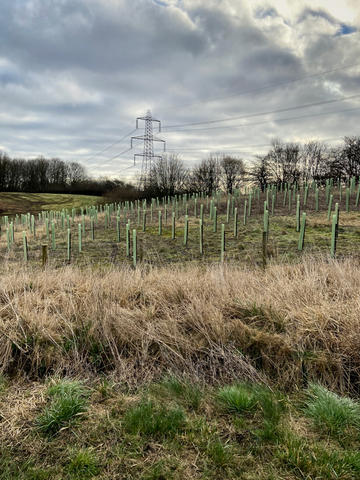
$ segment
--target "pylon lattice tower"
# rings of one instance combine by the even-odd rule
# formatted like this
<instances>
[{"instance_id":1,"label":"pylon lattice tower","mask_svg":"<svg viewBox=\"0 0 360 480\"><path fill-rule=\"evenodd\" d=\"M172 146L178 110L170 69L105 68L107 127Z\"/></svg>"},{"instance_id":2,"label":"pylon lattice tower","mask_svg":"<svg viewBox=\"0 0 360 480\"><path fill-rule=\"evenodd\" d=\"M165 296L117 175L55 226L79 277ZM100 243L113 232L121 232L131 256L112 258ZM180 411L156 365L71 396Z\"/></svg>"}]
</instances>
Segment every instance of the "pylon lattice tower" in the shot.
<instances>
[{"instance_id":1,"label":"pylon lattice tower","mask_svg":"<svg viewBox=\"0 0 360 480\"><path fill-rule=\"evenodd\" d=\"M146 188L149 182L149 178L152 165L153 158L162 158L162 155L154 155L154 142L162 142L164 146L164 152L166 148L166 144L164 140L154 137L153 132L153 122L158 123L159 132L161 132L161 124L160 120L154 119L149 109L144 117L137 117L136 122L136 128L138 128L139 120L145 121L145 131L143 136L135 136L131 137L131 149L133 145L133 140L143 140L144 144L143 153L139 154L140 153L134 154L134 165L137 157L138 156L142 157L142 163L141 174L139 184L140 187Z\"/></svg>"}]
</instances>

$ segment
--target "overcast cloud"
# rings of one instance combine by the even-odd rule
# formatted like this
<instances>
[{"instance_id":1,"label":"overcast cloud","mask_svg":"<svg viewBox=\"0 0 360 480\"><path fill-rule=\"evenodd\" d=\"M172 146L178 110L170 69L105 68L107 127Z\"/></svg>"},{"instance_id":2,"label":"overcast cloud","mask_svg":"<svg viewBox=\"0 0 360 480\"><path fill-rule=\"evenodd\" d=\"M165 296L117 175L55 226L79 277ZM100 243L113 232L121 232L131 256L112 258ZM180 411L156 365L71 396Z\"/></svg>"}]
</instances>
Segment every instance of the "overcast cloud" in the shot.
<instances>
[{"instance_id":1,"label":"overcast cloud","mask_svg":"<svg viewBox=\"0 0 360 480\"><path fill-rule=\"evenodd\" d=\"M115 155L130 147L130 136L99 155L95 154L134 130L136 117L144 115L149 108L164 127L159 137L166 140L169 151L178 152L189 167L210 153L230 153L251 161L254 154L264 152L273 137L280 137L285 141L304 141L312 139L325 139L334 144L343 136L359 134L360 102L360 5L358 0L296 0L99 0L0 0L0 149L12 155L29 158L40 155L78 161L84 164L90 174L116 176L131 178L140 166L132 168L133 154L142 150L141 142L135 142L133 150L113 159ZM260 116L256 114L351 96L348 100ZM220 123L168 128L168 126L223 119L228 117L245 117ZM316 75L334 69L333 73Z\"/></svg>"}]
</instances>

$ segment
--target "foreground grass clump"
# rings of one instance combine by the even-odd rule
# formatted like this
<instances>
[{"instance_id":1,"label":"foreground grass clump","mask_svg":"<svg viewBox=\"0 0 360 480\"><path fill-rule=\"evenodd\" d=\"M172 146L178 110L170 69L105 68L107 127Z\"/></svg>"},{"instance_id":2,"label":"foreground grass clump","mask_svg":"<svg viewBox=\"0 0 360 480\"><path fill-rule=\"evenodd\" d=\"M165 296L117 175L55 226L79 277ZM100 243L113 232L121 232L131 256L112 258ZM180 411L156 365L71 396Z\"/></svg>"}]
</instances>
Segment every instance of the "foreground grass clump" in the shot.
<instances>
[{"instance_id":1,"label":"foreground grass clump","mask_svg":"<svg viewBox=\"0 0 360 480\"><path fill-rule=\"evenodd\" d=\"M48 404L40 415L37 417L36 422L37 429L42 433L48 435L53 435L59 432L59 430L69 426L87 410L87 392L81 383L74 381L64 380L52 385L50 385L47 390Z\"/></svg>"},{"instance_id":2,"label":"foreground grass clump","mask_svg":"<svg viewBox=\"0 0 360 480\"><path fill-rule=\"evenodd\" d=\"M124 425L125 429L128 433L149 435L157 437L173 436L184 428L186 423L186 417L184 411L178 407L172 408L156 405L152 400L143 399L139 404L129 409L126 414L124 420Z\"/></svg>"},{"instance_id":3,"label":"foreground grass clump","mask_svg":"<svg viewBox=\"0 0 360 480\"><path fill-rule=\"evenodd\" d=\"M351 428L356 429L358 436L360 433L360 404L357 402L347 397L341 397L318 384L312 384L307 392L307 399L305 408L305 412L313 421L316 427L323 432L339 438L346 435Z\"/></svg>"},{"instance_id":4,"label":"foreground grass clump","mask_svg":"<svg viewBox=\"0 0 360 480\"><path fill-rule=\"evenodd\" d=\"M112 480L116 479L155 480L266 480L357 480L360 476L360 435L350 436L346 442L339 441L337 437L326 436L309 421L308 411L304 407L304 398L311 399L308 389L286 395L261 384L248 382L219 386L201 383L201 387L181 378L168 377L154 384L143 385L138 389L111 388L111 395L102 395L98 388L100 379L87 380L87 389L79 382L68 379L47 383L17 381L12 379L0 400L0 480ZM59 424L66 430L58 435L39 435L34 423L45 394L48 400L48 408L58 399L68 396L86 399L88 413L81 422L73 422L74 416ZM235 392L246 392L252 400L250 409L228 409L221 399ZM187 391L201 390L201 406L195 410L183 395ZM346 397L338 396L337 401L347 401Z\"/></svg>"},{"instance_id":5,"label":"foreground grass clump","mask_svg":"<svg viewBox=\"0 0 360 480\"><path fill-rule=\"evenodd\" d=\"M81 449L78 451L72 452L69 463L67 467L67 471L69 476L72 480L83 480L90 479L99 474L100 470L98 460L92 451L88 449Z\"/></svg>"},{"instance_id":6,"label":"foreground grass clump","mask_svg":"<svg viewBox=\"0 0 360 480\"><path fill-rule=\"evenodd\" d=\"M231 413L245 413L250 412L254 410L257 404L257 399L254 393L248 385L241 384L237 385L233 385L224 387L218 391L218 399L225 409Z\"/></svg>"}]
</instances>

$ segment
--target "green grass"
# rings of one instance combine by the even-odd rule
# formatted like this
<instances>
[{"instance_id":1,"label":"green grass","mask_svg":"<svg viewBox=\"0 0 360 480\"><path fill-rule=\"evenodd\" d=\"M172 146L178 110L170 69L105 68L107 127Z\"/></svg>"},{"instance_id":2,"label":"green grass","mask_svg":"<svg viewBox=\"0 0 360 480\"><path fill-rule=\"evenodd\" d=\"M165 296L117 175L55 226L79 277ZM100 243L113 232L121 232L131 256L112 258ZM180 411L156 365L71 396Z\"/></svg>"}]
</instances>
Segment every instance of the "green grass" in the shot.
<instances>
[{"instance_id":1,"label":"green grass","mask_svg":"<svg viewBox=\"0 0 360 480\"><path fill-rule=\"evenodd\" d=\"M178 407L169 408L162 406L156 405L153 401L149 400L143 399L139 404L129 409L124 418L124 424L125 430L129 433L144 435L149 435L155 437L173 436L178 432L184 429L186 422L186 417L182 408Z\"/></svg>"},{"instance_id":2,"label":"green grass","mask_svg":"<svg viewBox=\"0 0 360 480\"><path fill-rule=\"evenodd\" d=\"M48 400L48 404L40 415L36 418L36 428L43 434L51 436L56 434L62 429L68 428L73 423L87 410L87 393L82 384L78 382L65 380L66 381L60 381L54 385L49 386L47 392Z\"/></svg>"},{"instance_id":3,"label":"green grass","mask_svg":"<svg viewBox=\"0 0 360 480\"><path fill-rule=\"evenodd\" d=\"M244 384L238 384L224 387L220 389L217 396L219 402L227 412L234 413L241 414L248 413L254 410L257 404L258 400L252 390L248 385Z\"/></svg>"},{"instance_id":4,"label":"green grass","mask_svg":"<svg viewBox=\"0 0 360 480\"><path fill-rule=\"evenodd\" d=\"M349 398L340 396L328 390L324 387L318 384L312 384L307 391L307 399L305 405L304 411L307 416L311 418L316 428L325 433L340 439L350 433L350 429L354 429L359 437L360 433L360 404Z\"/></svg>"},{"instance_id":5,"label":"green grass","mask_svg":"<svg viewBox=\"0 0 360 480\"><path fill-rule=\"evenodd\" d=\"M358 480L360 473L360 438L352 436L347 443L339 442L337 437L325 436L323 431L313 427L309 413L310 403L318 399L335 399L325 389L316 387L287 396L261 385L241 383L222 387L189 385L184 379L169 377L162 381L131 392L111 387L111 396L106 385L104 396L101 392L104 382L95 381L85 384L66 379L45 384L42 395L38 384L33 387L30 383L19 386L12 380L0 401L0 407L12 402L11 395L24 389L22 398L33 398L27 409L15 410L12 417L0 420L0 480L77 480L126 478L146 480L216 480L220 479L229 480ZM87 399L88 413L82 422L72 423L71 417L64 422L58 420L57 425L72 425L57 435L39 435L34 421L38 412L32 403L41 404L45 393L49 407L59 399L70 397ZM201 390L201 404L196 409L186 399L188 388ZM347 397L336 397L335 404L348 405ZM251 401L244 401L246 394ZM353 419L346 424L353 425Z\"/></svg>"},{"instance_id":6,"label":"green grass","mask_svg":"<svg viewBox=\"0 0 360 480\"><path fill-rule=\"evenodd\" d=\"M64 208L70 209L84 207L88 205L95 205L99 203L103 203L103 198L98 196L64 194L36 193L10 193L4 192L0 194L0 215L12 215L30 212L33 214L43 211L52 210L61 210Z\"/></svg>"}]
</instances>

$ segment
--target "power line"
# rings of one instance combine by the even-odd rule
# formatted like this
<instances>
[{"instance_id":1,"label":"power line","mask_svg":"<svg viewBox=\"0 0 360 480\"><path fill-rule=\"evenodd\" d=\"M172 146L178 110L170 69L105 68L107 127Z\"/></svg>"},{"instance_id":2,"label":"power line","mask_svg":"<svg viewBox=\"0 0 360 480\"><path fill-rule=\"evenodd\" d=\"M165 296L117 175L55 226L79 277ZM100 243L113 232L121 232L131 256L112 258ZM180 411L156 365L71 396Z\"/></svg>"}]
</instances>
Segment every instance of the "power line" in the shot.
<instances>
[{"instance_id":1,"label":"power line","mask_svg":"<svg viewBox=\"0 0 360 480\"><path fill-rule=\"evenodd\" d=\"M130 151L131 149L132 151L132 147L129 148L115 155L109 159L108 160L108 161L112 161L113 160Z\"/></svg>"},{"instance_id":2,"label":"power line","mask_svg":"<svg viewBox=\"0 0 360 480\"><path fill-rule=\"evenodd\" d=\"M97 152L88 158L87 161L99 155L108 150L114 146L120 143L129 136L133 134L136 130L135 128L134 130L133 130L125 135L119 140L109 145L103 149L98 152Z\"/></svg>"},{"instance_id":3,"label":"power line","mask_svg":"<svg viewBox=\"0 0 360 480\"><path fill-rule=\"evenodd\" d=\"M207 151L217 151L221 152L224 151L229 150L233 152L239 151L239 147L242 150L260 147L265 147L273 145L270 143L262 143L264 144L242 145L234 145L226 147L215 148L211 147L198 148L188 149L168 149L168 151L180 152ZM337 140L342 138L345 136L337 136L319 140L324 142L332 140Z\"/></svg>"},{"instance_id":4,"label":"power line","mask_svg":"<svg viewBox=\"0 0 360 480\"><path fill-rule=\"evenodd\" d=\"M279 87L285 85L294 83L311 78L321 77L321 76L337 72L337 71L352 68L360 65L360 63L356 63L337 67L329 70L313 74L307 75L290 80L274 83L269 84L249 90L241 91L228 95L220 96L194 102L178 106L173 105L162 109L160 107L160 111L165 111L176 108L178 109L190 107L206 103L210 103L214 101L222 100L235 97L247 95L265 90Z\"/></svg>"},{"instance_id":5,"label":"power line","mask_svg":"<svg viewBox=\"0 0 360 480\"><path fill-rule=\"evenodd\" d=\"M317 106L335 103L344 101L360 97L360 94L353 95L344 97L337 99L328 100L306 104L280 109L264 112L262 112L246 115L230 117L223 119L210 120L199 122L193 122L181 124L165 126L163 129L173 129L180 128L188 126L207 125L207 124L222 123L229 121L237 120L278 113L281 113L289 111Z\"/></svg>"},{"instance_id":6,"label":"power line","mask_svg":"<svg viewBox=\"0 0 360 480\"><path fill-rule=\"evenodd\" d=\"M265 121L249 123L237 125L231 125L231 128L241 128L250 126L254 126L261 125L269 123L287 121L291 120L295 120L305 118L310 118L314 117L325 116L333 114L345 113L359 110L360 107L356 107L356 108L341 110L330 112L323 112L315 114L309 114L298 116L293 117L277 118L270 120L265 120ZM215 130L222 129L228 129L228 126L220 126L216 127L205 127L196 129L180 130L178 132L193 132L195 133L199 131Z\"/></svg>"}]
</instances>

